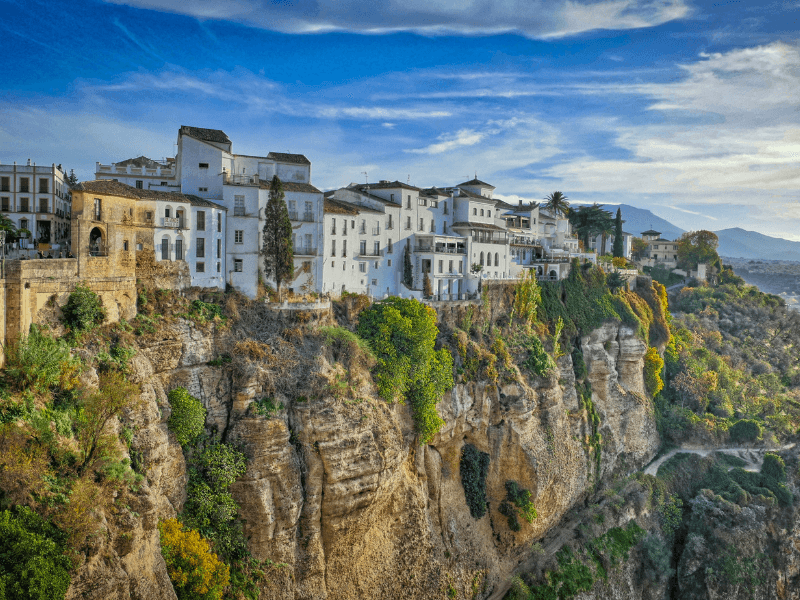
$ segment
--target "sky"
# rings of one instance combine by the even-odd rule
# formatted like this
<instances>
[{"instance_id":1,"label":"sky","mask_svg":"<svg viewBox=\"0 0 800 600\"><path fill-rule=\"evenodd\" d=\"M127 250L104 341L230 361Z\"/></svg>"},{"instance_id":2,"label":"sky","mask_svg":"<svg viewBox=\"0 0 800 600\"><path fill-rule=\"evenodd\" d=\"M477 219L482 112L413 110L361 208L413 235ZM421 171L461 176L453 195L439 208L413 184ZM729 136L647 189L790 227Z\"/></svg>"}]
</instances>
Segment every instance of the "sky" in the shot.
<instances>
[{"instance_id":1,"label":"sky","mask_svg":"<svg viewBox=\"0 0 800 600\"><path fill-rule=\"evenodd\" d=\"M94 179L95 162L106 164L142 155L157 159L174 155L180 125L222 129L231 138L235 154L266 155L269 151L302 153L312 161L312 182L323 191L360 181L398 180L422 187L454 185L475 176L496 186L495 195L509 201L537 200L561 190L574 203L628 204L647 209L686 230L740 228L800 241L800 51L798 36L800 1L706 0L129 0L56 2L0 0L0 162L62 163L82 180Z\"/></svg>"}]
</instances>

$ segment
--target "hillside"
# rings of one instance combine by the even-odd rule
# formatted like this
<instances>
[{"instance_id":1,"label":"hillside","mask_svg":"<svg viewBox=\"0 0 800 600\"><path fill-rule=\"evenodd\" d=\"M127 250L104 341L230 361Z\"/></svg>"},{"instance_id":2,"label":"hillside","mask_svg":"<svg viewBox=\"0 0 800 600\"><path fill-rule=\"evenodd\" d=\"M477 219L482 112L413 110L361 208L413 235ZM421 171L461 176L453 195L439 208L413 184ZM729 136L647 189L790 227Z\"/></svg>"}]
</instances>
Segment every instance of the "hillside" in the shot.
<instances>
[{"instance_id":1,"label":"hillside","mask_svg":"<svg viewBox=\"0 0 800 600\"><path fill-rule=\"evenodd\" d=\"M677 239L685 231L674 225L668 221L654 214L650 210L638 208L627 204L622 204L618 206L621 208L622 216L624 222L623 227L624 231L640 237L642 232L648 230L653 229L662 233L662 237L666 239ZM603 207L615 214L617 206L613 205L607 205Z\"/></svg>"}]
</instances>

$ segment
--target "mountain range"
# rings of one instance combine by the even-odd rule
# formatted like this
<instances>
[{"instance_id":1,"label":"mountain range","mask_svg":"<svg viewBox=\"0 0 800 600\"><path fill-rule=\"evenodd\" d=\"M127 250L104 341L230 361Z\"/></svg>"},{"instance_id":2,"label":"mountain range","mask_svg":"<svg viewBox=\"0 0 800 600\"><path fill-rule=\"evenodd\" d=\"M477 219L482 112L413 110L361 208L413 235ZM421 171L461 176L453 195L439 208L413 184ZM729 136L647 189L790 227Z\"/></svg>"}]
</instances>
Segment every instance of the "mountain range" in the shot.
<instances>
[{"instance_id":1,"label":"mountain range","mask_svg":"<svg viewBox=\"0 0 800 600\"><path fill-rule=\"evenodd\" d=\"M718 253L724 257L736 257L760 260L773 260L800 261L800 243L770 236L740 228L730 228L714 232L719 236ZM664 239L675 240L685 231L648 210L625 204L619 205L624 223L623 230L638 237L644 231L652 229L660 231ZM615 214L617 205L606 205L605 209Z\"/></svg>"}]
</instances>

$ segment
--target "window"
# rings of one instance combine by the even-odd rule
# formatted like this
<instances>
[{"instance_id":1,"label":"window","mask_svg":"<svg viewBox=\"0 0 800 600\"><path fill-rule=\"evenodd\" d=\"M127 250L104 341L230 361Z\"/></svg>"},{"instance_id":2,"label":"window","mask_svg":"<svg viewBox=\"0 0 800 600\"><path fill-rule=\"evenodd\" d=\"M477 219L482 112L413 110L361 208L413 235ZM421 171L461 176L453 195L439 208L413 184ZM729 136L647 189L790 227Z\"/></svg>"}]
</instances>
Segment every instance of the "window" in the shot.
<instances>
[{"instance_id":1,"label":"window","mask_svg":"<svg viewBox=\"0 0 800 600\"><path fill-rule=\"evenodd\" d=\"M152 214L153 213L148 211L146 212L145 213L145 219L147 222L151 222L153 217Z\"/></svg>"},{"instance_id":2,"label":"window","mask_svg":"<svg viewBox=\"0 0 800 600\"><path fill-rule=\"evenodd\" d=\"M407 198L406 209L411 209L411 195L408 195Z\"/></svg>"},{"instance_id":3,"label":"window","mask_svg":"<svg viewBox=\"0 0 800 600\"><path fill-rule=\"evenodd\" d=\"M39 212L42 213L48 213L48 200L45 198L40 198L39 205Z\"/></svg>"},{"instance_id":4,"label":"window","mask_svg":"<svg viewBox=\"0 0 800 600\"><path fill-rule=\"evenodd\" d=\"M363 256L364 255L366 255L366 242L365 240L361 240L360 243L360 249L359 254Z\"/></svg>"},{"instance_id":5,"label":"window","mask_svg":"<svg viewBox=\"0 0 800 600\"><path fill-rule=\"evenodd\" d=\"M205 238L196 238L196 258L204 258L205 254Z\"/></svg>"},{"instance_id":6,"label":"window","mask_svg":"<svg viewBox=\"0 0 800 600\"><path fill-rule=\"evenodd\" d=\"M175 243L175 260L184 260L183 245L183 239L178 238Z\"/></svg>"},{"instance_id":7,"label":"window","mask_svg":"<svg viewBox=\"0 0 800 600\"><path fill-rule=\"evenodd\" d=\"M487 216L490 217L491 217L491 210L488 210L487 212Z\"/></svg>"},{"instance_id":8,"label":"window","mask_svg":"<svg viewBox=\"0 0 800 600\"><path fill-rule=\"evenodd\" d=\"M463 263L460 261L459 260L458 267L458 271L459 273L463 273Z\"/></svg>"},{"instance_id":9,"label":"window","mask_svg":"<svg viewBox=\"0 0 800 600\"><path fill-rule=\"evenodd\" d=\"M309 222L313 221L313 203L309 201L305 201L305 207L304 220Z\"/></svg>"},{"instance_id":10,"label":"window","mask_svg":"<svg viewBox=\"0 0 800 600\"><path fill-rule=\"evenodd\" d=\"M206 187L199 187L198 190L200 192L208 192L208 188Z\"/></svg>"},{"instance_id":11,"label":"window","mask_svg":"<svg viewBox=\"0 0 800 600\"><path fill-rule=\"evenodd\" d=\"M435 233L435 221L432 219L430 222L430 231L431 233Z\"/></svg>"},{"instance_id":12,"label":"window","mask_svg":"<svg viewBox=\"0 0 800 600\"><path fill-rule=\"evenodd\" d=\"M390 215L388 215L388 222L386 228L387 229L393 229L394 227L393 221L393 217L390 213Z\"/></svg>"},{"instance_id":13,"label":"window","mask_svg":"<svg viewBox=\"0 0 800 600\"><path fill-rule=\"evenodd\" d=\"M447 233L447 221L443 222L442 233L446 235Z\"/></svg>"},{"instance_id":14,"label":"window","mask_svg":"<svg viewBox=\"0 0 800 600\"><path fill-rule=\"evenodd\" d=\"M424 220L425 219L421 218L419 220L419 228L418 226L419 231L424 231Z\"/></svg>"},{"instance_id":15,"label":"window","mask_svg":"<svg viewBox=\"0 0 800 600\"><path fill-rule=\"evenodd\" d=\"M418 197L418 205L423 206L427 206L427 199Z\"/></svg>"},{"instance_id":16,"label":"window","mask_svg":"<svg viewBox=\"0 0 800 600\"><path fill-rule=\"evenodd\" d=\"M484 216L484 209L481 209L480 212L480 216Z\"/></svg>"},{"instance_id":17,"label":"window","mask_svg":"<svg viewBox=\"0 0 800 600\"><path fill-rule=\"evenodd\" d=\"M497 253L495 253L495 266L499 266L499 254Z\"/></svg>"},{"instance_id":18,"label":"window","mask_svg":"<svg viewBox=\"0 0 800 600\"><path fill-rule=\"evenodd\" d=\"M217 242L216 247L217 245L216 252L216 258L221 258L221 239L217 239Z\"/></svg>"},{"instance_id":19,"label":"window","mask_svg":"<svg viewBox=\"0 0 800 600\"><path fill-rule=\"evenodd\" d=\"M395 195L394 193L390 193L390 200L391 202L395 202Z\"/></svg>"},{"instance_id":20,"label":"window","mask_svg":"<svg viewBox=\"0 0 800 600\"><path fill-rule=\"evenodd\" d=\"M332 223L331 228L331 234L334 235L336 234L336 220L334 217L331 222Z\"/></svg>"},{"instance_id":21,"label":"window","mask_svg":"<svg viewBox=\"0 0 800 600\"><path fill-rule=\"evenodd\" d=\"M171 209L169 208L165 208L165 218L170 218L171 216Z\"/></svg>"},{"instance_id":22,"label":"window","mask_svg":"<svg viewBox=\"0 0 800 600\"><path fill-rule=\"evenodd\" d=\"M441 273L443 272L443 260L439 260L438 263L438 272Z\"/></svg>"},{"instance_id":23,"label":"window","mask_svg":"<svg viewBox=\"0 0 800 600\"><path fill-rule=\"evenodd\" d=\"M28 229L28 220L26 219L21 219L20 222L20 229Z\"/></svg>"},{"instance_id":24,"label":"window","mask_svg":"<svg viewBox=\"0 0 800 600\"><path fill-rule=\"evenodd\" d=\"M221 271L221 263L218 261L216 264L217 269L217 273L220 273Z\"/></svg>"},{"instance_id":25,"label":"window","mask_svg":"<svg viewBox=\"0 0 800 600\"><path fill-rule=\"evenodd\" d=\"M102 200L95 197L94 202L94 215L93 213L94 220L98 221L101 220L102 212Z\"/></svg>"},{"instance_id":26,"label":"window","mask_svg":"<svg viewBox=\"0 0 800 600\"><path fill-rule=\"evenodd\" d=\"M6 191L6 192L10 191L10 178L8 177L0 177L0 191Z\"/></svg>"},{"instance_id":27,"label":"window","mask_svg":"<svg viewBox=\"0 0 800 600\"><path fill-rule=\"evenodd\" d=\"M366 263L362 262L360 262L359 265L359 272L364 273L366 272Z\"/></svg>"},{"instance_id":28,"label":"window","mask_svg":"<svg viewBox=\"0 0 800 600\"><path fill-rule=\"evenodd\" d=\"M365 234L366 232L366 220L362 219L360 228L360 232L361 234Z\"/></svg>"},{"instance_id":29,"label":"window","mask_svg":"<svg viewBox=\"0 0 800 600\"><path fill-rule=\"evenodd\" d=\"M21 178L20 181L20 187L19 191L24 193L28 193L30 192L29 185L29 179L27 178Z\"/></svg>"},{"instance_id":30,"label":"window","mask_svg":"<svg viewBox=\"0 0 800 600\"><path fill-rule=\"evenodd\" d=\"M406 227L405 228L406 230L410 230L412 228L411 223L411 216L407 217Z\"/></svg>"},{"instance_id":31,"label":"window","mask_svg":"<svg viewBox=\"0 0 800 600\"><path fill-rule=\"evenodd\" d=\"M377 279L372 279L371 281L371 285L373 286L377 286Z\"/></svg>"},{"instance_id":32,"label":"window","mask_svg":"<svg viewBox=\"0 0 800 600\"><path fill-rule=\"evenodd\" d=\"M199 163L199 168L202 169L207 169L209 168L209 164L207 163Z\"/></svg>"},{"instance_id":33,"label":"window","mask_svg":"<svg viewBox=\"0 0 800 600\"><path fill-rule=\"evenodd\" d=\"M312 253L313 248L313 244L312 240L313 240L312 234L305 234L304 236L305 246L306 250L309 254Z\"/></svg>"},{"instance_id":34,"label":"window","mask_svg":"<svg viewBox=\"0 0 800 600\"><path fill-rule=\"evenodd\" d=\"M243 244L243 230L235 230L234 236L234 240L236 244Z\"/></svg>"},{"instance_id":35,"label":"window","mask_svg":"<svg viewBox=\"0 0 800 600\"><path fill-rule=\"evenodd\" d=\"M139 251L143 250L143 244L141 243L137 243L136 247L137 251Z\"/></svg>"},{"instance_id":36,"label":"window","mask_svg":"<svg viewBox=\"0 0 800 600\"><path fill-rule=\"evenodd\" d=\"M393 245L391 237L389 240L388 238L387 249L387 253L393 253Z\"/></svg>"},{"instance_id":37,"label":"window","mask_svg":"<svg viewBox=\"0 0 800 600\"><path fill-rule=\"evenodd\" d=\"M204 262L200 262L196 263L196 272L199 273L204 273L205 271L205 266Z\"/></svg>"},{"instance_id":38,"label":"window","mask_svg":"<svg viewBox=\"0 0 800 600\"><path fill-rule=\"evenodd\" d=\"M331 267L334 268L335 268L335 261L331 261Z\"/></svg>"},{"instance_id":39,"label":"window","mask_svg":"<svg viewBox=\"0 0 800 600\"><path fill-rule=\"evenodd\" d=\"M0 199L0 203L2 204L2 211L4 212L8 212L9 210L9 198L7 197L2 197L4 198Z\"/></svg>"},{"instance_id":40,"label":"window","mask_svg":"<svg viewBox=\"0 0 800 600\"><path fill-rule=\"evenodd\" d=\"M128 240L124 240L123 243L123 250L127 252L129 249L129 244Z\"/></svg>"},{"instance_id":41,"label":"window","mask_svg":"<svg viewBox=\"0 0 800 600\"><path fill-rule=\"evenodd\" d=\"M443 214L449 214L448 211L448 207L446 202L444 202L443 205Z\"/></svg>"},{"instance_id":42,"label":"window","mask_svg":"<svg viewBox=\"0 0 800 600\"><path fill-rule=\"evenodd\" d=\"M196 226L197 231L205 231L205 211L198 211L197 213Z\"/></svg>"},{"instance_id":43,"label":"window","mask_svg":"<svg viewBox=\"0 0 800 600\"><path fill-rule=\"evenodd\" d=\"M390 259L386 262L388 262L388 265L386 266L391 267L392 265L392 260Z\"/></svg>"},{"instance_id":44,"label":"window","mask_svg":"<svg viewBox=\"0 0 800 600\"><path fill-rule=\"evenodd\" d=\"M451 260L449 260L448 272L452 273L454 271L453 266L453 261Z\"/></svg>"},{"instance_id":45,"label":"window","mask_svg":"<svg viewBox=\"0 0 800 600\"><path fill-rule=\"evenodd\" d=\"M236 195L234 198L234 216L245 216L245 195Z\"/></svg>"},{"instance_id":46,"label":"window","mask_svg":"<svg viewBox=\"0 0 800 600\"><path fill-rule=\"evenodd\" d=\"M473 208L473 215L476 216L477 216L477 208Z\"/></svg>"},{"instance_id":47,"label":"window","mask_svg":"<svg viewBox=\"0 0 800 600\"><path fill-rule=\"evenodd\" d=\"M160 185L166 187L168 184L168 182L166 181L162 181L161 180Z\"/></svg>"},{"instance_id":48,"label":"window","mask_svg":"<svg viewBox=\"0 0 800 600\"><path fill-rule=\"evenodd\" d=\"M379 264L377 261L373 263L375 269L378 269Z\"/></svg>"},{"instance_id":49,"label":"window","mask_svg":"<svg viewBox=\"0 0 800 600\"><path fill-rule=\"evenodd\" d=\"M373 255L376 256L380 255L380 242L376 241L375 243L374 241L373 251Z\"/></svg>"},{"instance_id":50,"label":"window","mask_svg":"<svg viewBox=\"0 0 800 600\"><path fill-rule=\"evenodd\" d=\"M343 240L342 243L342 257L346 257L347 255L347 240Z\"/></svg>"},{"instance_id":51,"label":"window","mask_svg":"<svg viewBox=\"0 0 800 600\"><path fill-rule=\"evenodd\" d=\"M135 185L136 188L139 189L143 189L143 180L136 180Z\"/></svg>"},{"instance_id":52,"label":"window","mask_svg":"<svg viewBox=\"0 0 800 600\"><path fill-rule=\"evenodd\" d=\"M217 232L221 232L222 230L222 214L221 212L217 214Z\"/></svg>"},{"instance_id":53,"label":"window","mask_svg":"<svg viewBox=\"0 0 800 600\"><path fill-rule=\"evenodd\" d=\"M346 219L343 220L342 234L345 235L347 234L348 228L348 223Z\"/></svg>"},{"instance_id":54,"label":"window","mask_svg":"<svg viewBox=\"0 0 800 600\"><path fill-rule=\"evenodd\" d=\"M334 238L331 242L331 256L335 257L336 255L336 241Z\"/></svg>"},{"instance_id":55,"label":"window","mask_svg":"<svg viewBox=\"0 0 800 600\"><path fill-rule=\"evenodd\" d=\"M49 183L48 179L44 178L40 178L39 181L39 193L48 193L49 191Z\"/></svg>"},{"instance_id":56,"label":"window","mask_svg":"<svg viewBox=\"0 0 800 600\"><path fill-rule=\"evenodd\" d=\"M242 259L234 259L233 264L234 262L234 272L242 272L243 268L243 263Z\"/></svg>"},{"instance_id":57,"label":"window","mask_svg":"<svg viewBox=\"0 0 800 600\"><path fill-rule=\"evenodd\" d=\"M161 260L169 260L170 256L169 247L169 238L165 236L162 238L161 249Z\"/></svg>"}]
</instances>

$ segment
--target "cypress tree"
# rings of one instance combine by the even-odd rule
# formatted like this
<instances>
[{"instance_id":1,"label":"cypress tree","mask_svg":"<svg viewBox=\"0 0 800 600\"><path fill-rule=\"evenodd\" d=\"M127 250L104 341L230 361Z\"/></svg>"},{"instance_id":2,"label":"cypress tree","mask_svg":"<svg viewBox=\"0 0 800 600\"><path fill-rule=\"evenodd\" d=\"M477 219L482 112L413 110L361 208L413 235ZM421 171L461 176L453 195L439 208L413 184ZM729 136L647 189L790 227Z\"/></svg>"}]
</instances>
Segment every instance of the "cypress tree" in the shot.
<instances>
[{"instance_id":1,"label":"cypress tree","mask_svg":"<svg viewBox=\"0 0 800 600\"><path fill-rule=\"evenodd\" d=\"M412 265L410 257L410 251L409 249L410 241L405 244L403 262L403 282L407 287L411 288L413 285L413 280Z\"/></svg>"},{"instance_id":2,"label":"cypress tree","mask_svg":"<svg viewBox=\"0 0 800 600\"><path fill-rule=\"evenodd\" d=\"M623 257L624 255L623 237L622 224L621 209L618 208L615 221L614 240L612 252L614 257Z\"/></svg>"},{"instance_id":3,"label":"cypress tree","mask_svg":"<svg viewBox=\"0 0 800 600\"><path fill-rule=\"evenodd\" d=\"M281 180L275 175L272 180L269 192L269 198L265 210L265 222L263 230L263 242L261 251L264 261L264 270L266 277L275 279L279 302L282 300L281 284L284 280L292 278L294 274L292 232L292 227L284 197Z\"/></svg>"}]
</instances>

